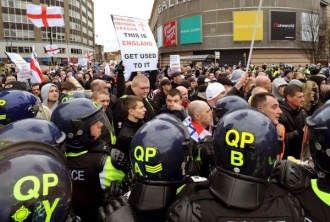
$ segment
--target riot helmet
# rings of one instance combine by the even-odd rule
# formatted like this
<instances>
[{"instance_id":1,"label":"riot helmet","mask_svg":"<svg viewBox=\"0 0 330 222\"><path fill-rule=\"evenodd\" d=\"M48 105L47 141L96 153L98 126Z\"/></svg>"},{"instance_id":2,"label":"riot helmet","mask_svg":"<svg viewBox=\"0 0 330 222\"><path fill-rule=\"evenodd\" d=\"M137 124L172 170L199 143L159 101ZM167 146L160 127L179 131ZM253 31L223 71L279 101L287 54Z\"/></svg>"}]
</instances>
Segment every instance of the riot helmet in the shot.
<instances>
[{"instance_id":1,"label":"riot helmet","mask_svg":"<svg viewBox=\"0 0 330 222\"><path fill-rule=\"evenodd\" d=\"M182 167L185 161L184 146L189 138L189 134L186 127L180 122L174 121L170 118L166 119L162 118L156 118L146 123L138 130L133 138L130 149L130 158L138 180L148 183L167 182L169 183L182 182L184 173Z\"/></svg>"},{"instance_id":2,"label":"riot helmet","mask_svg":"<svg viewBox=\"0 0 330 222\"><path fill-rule=\"evenodd\" d=\"M306 118L306 124L308 127L308 133L310 152L313 159L316 170L322 172L326 174L330 174L330 163L329 165L330 157L330 104L326 104L320 109L314 112L312 116Z\"/></svg>"},{"instance_id":3,"label":"riot helmet","mask_svg":"<svg viewBox=\"0 0 330 222\"><path fill-rule=\"evenodd\" d=\"M56 107L51 116L51 120L60 130L66 134L66 145L68 149L86 149L89 145L89 147L94 149L102 147L110 142L110 130L111 126L109 121L102 109L102 106L95 102L89 99L83 98L76 98L78 99L70 100L61 104L57 107Z\"/></svg>"},{"instance_id":4,"label":"riot helmet","mask_svg":"<svg viewBox=\"0 0 330 222\"><path fill-rule=\"evenodd\" d=\"M67 101L79 98L84 98L91 99L91 97L85 93L80 91L70 91L72 92L65 93L60 97L59 101L60 105L62 103L68 102Z\"/></svg>"},{"instance_id":5,"label":"riot helmet","mask_svg":"<svg viewBox=\"0 0 330 222\"><path fill-rule=\"evenodd\" d=\"M5 125L18 120L29 118L33 118L37 115L39 107L38 104L38 99L34 95L30 93L25 91L15 90L11 90L0 93L0 124Z\"/></svg>"},{"instance_id":6,"label":"riot helmet","mask_svg":"<svg viewBox=\"0 0 330 222\"><path fill-rule=\"evenodd\" d=\"M217 168L220 168L226 171L235 177L248 178L251 180L261 181L266 182L272 170L278 153L277 132L273 122L263 113L254 108L240 108L232 110L227 113L221 118L216 127L214 134L214 150Z\"/></svg>"},{"instance_id":7,"label":"riot helmet","mask_svg":"<svg viewBox=\"0 0 330 222\"><path fill-rule=\"evenodd\" d=\"M247 102L247 101L240 97L235 95L227 95L218 100L215 106L215 116L219 119L229 111L234 109L237 108L249 107L249 105Z\"/></svg>"},{"instance_id":8,"label":"riot helmet","mask_svg":"<svg viewBox=\"0 0 330 222\"><path fill-rule=\"evenodd\" d=\"M57 221L61 222L66 221L70 208L71 202L72 186L70 176L70 172L64 157L57 149L50 145L39 141L24 141L9 144L0 148L0 174L1 180L0 187L1 191L0 196L0 221L22 221L26 222L33 221Z\"/></svg>"},{"instance_id":9,"label":"riot helmet","mask_svg":"<svg viewBox=\"0 0 330 222\"><path fill-rule=\"evenodd\" d=\"M137 180L131 191L129 199L132 206L138 210L155 210L166 209L174 200L176 195L176 191L179 186L183 184L185 175L185 147L189 140L189 134L187 128L180 122L174 121L170 118L166 119L162 118L157 118L148 122L137 131L131 143L130 150L130 157L132 165L136 175Z\"/></svg>"},{"instance_id":10,"label":"riot helmet","mask_svg":"<svg viewBox=\"0 0 330 222\"><path fill-rule=\"evenodd\" d=\"M27 140L31 140L44 142L56 147L63 153L65 152L65 134L59 130L57 126L53 123L49 121L41 119L31 118L20 120L9 124L2 128L0 132L0 140L4 143L11 142L15 142Z\"/></svg>"}]
</instances>

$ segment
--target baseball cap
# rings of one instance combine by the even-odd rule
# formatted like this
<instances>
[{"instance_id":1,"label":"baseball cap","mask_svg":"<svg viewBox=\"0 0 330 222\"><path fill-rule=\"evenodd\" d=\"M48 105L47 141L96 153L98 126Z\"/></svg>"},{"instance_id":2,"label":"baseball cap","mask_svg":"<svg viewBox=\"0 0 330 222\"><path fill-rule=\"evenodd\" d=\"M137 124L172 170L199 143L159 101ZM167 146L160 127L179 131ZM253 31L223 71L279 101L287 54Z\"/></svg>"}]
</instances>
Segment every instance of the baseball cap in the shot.
<instances>
[{"instance_id":1,"label":"baseball cap","mask_svg":"<svg viewBox=\"0 0 330 222\"><path fill-rule=\"evenodd\" d=\"M206 83L212 81L208 78L205 78L204 82Z\"/></svg>"},{"instance_id":2,"label":"baseball cap","mask_svg":"<svg viewBox=\"0 0 330 222\"><path fill-rule=\"evenodd\" d=\"M7 83L6 83L2 91L15 90L21 90L26 91L27 87L26 89L26 83L24 82L16 81L12 81Z\"/></svg>"},{"instance_id":3,"label":"baseball cap","mask_svg":"<svg viewBox=\"0 0 330 222\"><path fill-rule=\"evenodd\" d=\"M207 101L209 101L215 98L220 94L225 91L225 89L223 85L217 82L216 82L209 84L206 90L206 95Z\"/></svg>"}]
</instances>

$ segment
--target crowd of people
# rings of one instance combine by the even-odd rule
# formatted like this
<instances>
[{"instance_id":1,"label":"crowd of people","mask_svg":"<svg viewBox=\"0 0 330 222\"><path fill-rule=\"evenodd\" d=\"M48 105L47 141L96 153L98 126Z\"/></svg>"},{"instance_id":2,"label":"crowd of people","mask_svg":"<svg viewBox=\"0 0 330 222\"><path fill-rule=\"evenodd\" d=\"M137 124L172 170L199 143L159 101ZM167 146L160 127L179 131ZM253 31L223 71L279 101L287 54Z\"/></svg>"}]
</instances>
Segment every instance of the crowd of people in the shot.
<instances>
[{"instance_id":1,"label":"crowd of people","mask_svg":"<svg viewBox=\"0 0 330 222\"><path fill-rule=\"evenodd\" d=\"M172 70L167 65L156 70L131 73L130 79L125 79L125 66L120 62L110 64L104 63L98 68L91 66L82 70L71 66L59 67L55 70L43 70L45 82L32 84L28 80L18 81L15 65L1 75L2 81L0 97L0 157L1 196L0 221L80 221L85 222L104 221L108 222L135 221L176 221L330 221L330 163L330 101L329 68L322 68L320 64L295 67L284 63L267 67L267 65L244 67L241 63L231 66L199 62L182 66L180 70ZM105 68L109 64L110 73L105 74Z\"/></svg>"}]
</instances>

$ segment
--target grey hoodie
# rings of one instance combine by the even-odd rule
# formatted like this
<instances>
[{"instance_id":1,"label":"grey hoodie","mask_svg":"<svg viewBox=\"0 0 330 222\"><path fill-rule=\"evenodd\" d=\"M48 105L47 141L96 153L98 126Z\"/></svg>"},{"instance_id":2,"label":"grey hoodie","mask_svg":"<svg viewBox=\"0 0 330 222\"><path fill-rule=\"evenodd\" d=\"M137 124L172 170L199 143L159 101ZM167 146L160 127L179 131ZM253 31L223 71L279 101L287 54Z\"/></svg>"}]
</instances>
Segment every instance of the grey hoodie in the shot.
<instances>
[{"instance_id":1,"label":"grey hoodie","mask_svg":"<svg viewBox=\"0 0 330 222\"><path fill-rule=\"evenodd\" d=\"M278 88L279 86L284 85L288 85L288 83L282 78L275 78L272 83L272 94L280 101L284 101L284 97L279 93Z\"/></svg>"},{"instance_id":2,"label":"grey hoodie","mask_svg":"<svg viewBox=\"0 0 330 222\"><path fill-rule=\"evenodd\" d=\"M46 84L41 88L41 97L43 102L41 103L50 109L51 113L58 105L58 101L56 101L52 108L49 108L48 104L48 95L51 87L54 86L58 89L58 88L55 84L50 83Z\"/></svg>"}]
</instances>

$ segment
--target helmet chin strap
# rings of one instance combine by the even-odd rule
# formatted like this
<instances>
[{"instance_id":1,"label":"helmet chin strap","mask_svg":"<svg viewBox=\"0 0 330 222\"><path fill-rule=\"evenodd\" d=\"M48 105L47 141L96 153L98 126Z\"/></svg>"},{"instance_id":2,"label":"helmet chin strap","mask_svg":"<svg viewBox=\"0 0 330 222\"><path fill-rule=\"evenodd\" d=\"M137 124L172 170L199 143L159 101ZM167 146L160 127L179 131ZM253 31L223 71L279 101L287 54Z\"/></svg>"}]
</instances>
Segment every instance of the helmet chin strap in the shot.
<instances>
[{"instance_id":1,"label":"helmet chin strap","mask_svg":"<svg viewBox=\"0 0 330 222\"><path fill-rule=\"evenodd\" d=\"M266 186L266 181L261 183L261 180L256 179L255 181L246 179L235 177L229 174L224 170L217 168L210 176L210 188L211 193L228 206L232 207L236 207L241 209L252 210L258 208L264 199Z\"/></svg>"}]
</instances>

